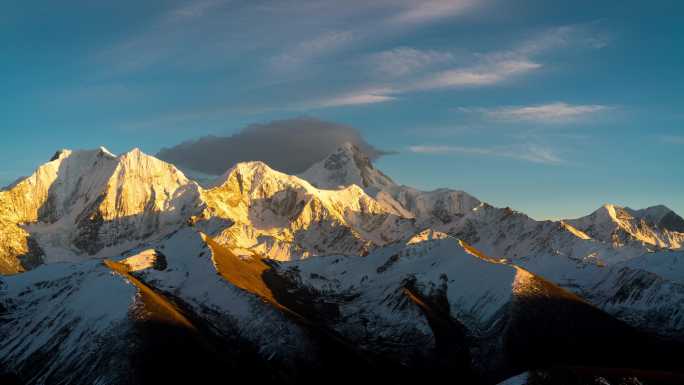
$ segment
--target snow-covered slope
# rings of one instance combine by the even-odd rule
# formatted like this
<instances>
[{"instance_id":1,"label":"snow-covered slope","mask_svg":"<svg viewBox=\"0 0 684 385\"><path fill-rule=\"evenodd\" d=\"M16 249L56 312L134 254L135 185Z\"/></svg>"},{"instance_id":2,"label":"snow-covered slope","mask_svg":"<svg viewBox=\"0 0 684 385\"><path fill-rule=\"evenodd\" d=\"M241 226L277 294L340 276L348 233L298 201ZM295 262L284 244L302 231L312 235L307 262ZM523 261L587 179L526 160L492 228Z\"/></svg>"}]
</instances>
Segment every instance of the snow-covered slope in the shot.
<instances>
[{"instance_id":1,"label":"snow-covered slope","mask_svg":"<svg viewBox=\"0 0 684 385\"><path fill-rule=\"evenodd\" d=\"M588 280L586 276L577 278L594 285L584 284L584 296L590 301L608 312L633 325L665 335L680 337L684 334L684 252L663 251L646 254L628 261L622 262L596 272L594 279Z\"/></svg>"},{"instance_id":2,"label":"snow-covered slope","mask_svg":"<svg viewBox=\"0 0 684 385\"><path fill-rule=\"evenodd\" d=\"M261 383L284 376L278 365L288 368L284 358L275 359L273 346L278 346L279 353L292 348L292 357L297 357L293 345L307 346L308 338L285 321L281 315L231 286L216 276L208 252L202 260L193 253L204 250L199 235L182 232L156 246L174 248L169 254L170 268L148 267L150 271L168 273L155 285L142 279L145 269L140 266L130 270L125 263L138 259L139 255L126 258L121 262L92 260L75 263L51 263L22 274L0 278L0 378L3 382L14 377L19 384L130 384L211 382L229 372L230 378L240 381L248 379ZM295 330L293 337L287 338L287 328Z\"/></svg>"},{"instance_id":3,"label":"snow-covered slope","mask_svg":"<svg viewBox=\"0 0 684 385\"><path fill-rule=\"evenodd\" d=\"M645 337L542 278L516 266L500 262L447 235L429 230L375 250L366 257L335 255L283 263L269 262L257 255L239 255L190 228L184 228L114 261L91 260L82 262L49 264L26 273L0 279L0 306L5 322L0 324L0 371L12 372L30 384L58 382L147 383L152 380L204 379L229 371L232 378L289 383L316 383L334 368L356 369L339 373L333 383L370 378L398 383L415 383L416 379L437 380L450 373L467 383L494 383L541 362L536 350L545 345L544 359L556 363L609 365L616 362L669 368L673 360L653 361L673 354L668 345L646 345ZM592 341L598 345L594 352L579 354L578 347ZM165 266L145 262L150 255L164 256ZM613 343L617 337L633 341L628 350ZM653 354L654 360L639 361L644 354Z\"/></svg>"},{"instance_id":4,"label":"snow-covered slope","mask_svg":"<svg viewBox=\"0 0 684 385\"><path fill-rule=\"evenodd\" d=\"M122 381L130 367L127 357L119 354L128 347L122 337L131 331L128 316L130 306L134 303L135 289L125 281L115 276L99 261L88 261L77 264L63 263L43 266L26 273L2 278L0 282L0 307L2 315L0 326L0 371L11 372L30 383L108 383Z\"/></svg>"}]
</instances>

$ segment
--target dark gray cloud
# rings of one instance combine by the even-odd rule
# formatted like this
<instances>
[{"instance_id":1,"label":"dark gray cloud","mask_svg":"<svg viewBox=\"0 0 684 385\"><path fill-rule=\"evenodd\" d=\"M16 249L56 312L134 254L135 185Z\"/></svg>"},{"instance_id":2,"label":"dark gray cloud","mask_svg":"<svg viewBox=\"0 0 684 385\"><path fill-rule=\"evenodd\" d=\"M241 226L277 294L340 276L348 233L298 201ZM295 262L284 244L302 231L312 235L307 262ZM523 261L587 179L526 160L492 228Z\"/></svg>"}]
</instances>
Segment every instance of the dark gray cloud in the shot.
<instances>
[{"instance_id":1,"label":"dark gray cloud","mask_svg":"<svg viewBox=\"0 0 684 385\"><path fill-rule=\"evenodd\" d=\"M183 168L188 168L208 174L220 175L237 162L258 160L266 163L273 168L286 173L295 174L305 171L308 167L324 158L346 142L353 143L373 160L385 153L365 141L358 130L353 127L306 117L292 119L279 120L264 124L253 124L246 127L240 132L229 137L208 136L192 141L182 143L174 147L162 149L157 156L161 159Z\"/></svg>"}]
</instances>

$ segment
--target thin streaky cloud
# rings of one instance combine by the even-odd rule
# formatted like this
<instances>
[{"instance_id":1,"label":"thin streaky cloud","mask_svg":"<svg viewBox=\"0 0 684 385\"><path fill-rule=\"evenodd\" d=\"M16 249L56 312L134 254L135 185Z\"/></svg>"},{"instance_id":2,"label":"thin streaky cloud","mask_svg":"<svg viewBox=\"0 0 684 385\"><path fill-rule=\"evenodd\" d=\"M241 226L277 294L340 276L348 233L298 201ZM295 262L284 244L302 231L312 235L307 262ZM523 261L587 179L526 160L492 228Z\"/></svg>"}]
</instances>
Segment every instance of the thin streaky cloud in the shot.
<instances>
[{"instance_id":1,"label":"thin streaky cloud","mask_svg":"<svg viewBox=\"0 0 684 385\"><path fill-rule=\"evenodd\" d=\"M349 30L328 32L308 41L304 41L272 59L272 64L278 69L291 69L296 68L317 57L331 54L341 48L363 40L360 36L372 36L387 33L386 28L395 24L417 24L428 23L438 19L454 16L466 12L475 4L472 0L445 0L417 1L411 0L403 2L389 2L383 3L391 14L391 8L398 8L394 15L387 17L372 25L361 25L354 29L355 33ZM394 52L390 60L397 59L407 66L412 66L409 62L414 61L413 65L419 65L421 60L433 60L437 57L429 58L423 56L431 54L417 51ZM374 5L370 1L366 6L360 5L370 10L377 9L379 5ZM398 64L392 69L397 70L403 65ZM434 51L432 55L438 55Z\"/></svg>"},{"instance_id":2,"label":"thin streaky cloud","mask_svg":"<svg viewBox=\"0 0 684 385\"><path fill-rule=\"evenodd\" d=\"M551 28L524 42L513 51L527 55L532 55L562 48L573 47L577 47L595 49L600 49L606 47L611 40L604 34L597 32L593 26L582 24L567 25Z\"/></svg>"},{"instance_id":3,"label":"thin streaky cloud","mask_svg":"<svg viewBox=\"0 0 684 385\"><path fill-rule=\"evenodd\" d=\"M407 2L405 8L396 15L390 19L390 22L400 24L415 24L429 22L455 16L464 13L474 6L477 2L470 0L424 0L422 1L411 1Z\"/></svg>"},{"instance_id":4,"label":"thin streaky cloud","mask_svg":"<svg viewBox=\"0 0 684 385\"><path fill-rule=\"evenodd\" d=\"M423 69L437 65L452 62L455 58L454 53L434 50L421 50L410 47L399 47L392 49L376 53L370 56L369 62L374 71L380 74L395 77L409 75Z\"/></svg>"},{"instance_id":5,"label":"thin streaky cloud","mask_svg":"<svg viewBox=\"0 0 684 385\"><path fill-rule=\"evenodd\" d=\"M314 108L340 107L345 106L363 105L389 102L397 99L396 97L379 94L363 92L358 93L353 93L343 94L326 99L305 103L303 107Z\"/></svg>"},{"instance_id":6,"label":"thin streaky cloud","mask_svg":"<svg viewBox=\"0 0 684 385\"><path fill-rule=\"evenodd\" d=\"M495 85L530 72L541 67L538 63L518 61L504 61L496 64L487 63L482 65L459 69L455 69L439 72L407 85L389 85L374 88L370 87L363 88L355 92L347 92L322 101L313 103L312 107L326 108L347 105L359 105L384 102L395 100L399 95L414 92L429 91L452 88L482 87Z\"/></svg>"},{"instance_id":7,"label":"thin streaky cloud","mask_svg":"<svg viewBox=\"0 0 684 385\"><path fill-rule=\"evenodd\" d=\"M330 56L343 46L363 44L371 40L381 40L445 17L461 14L474 7L476 2L469 0L436 0L428 1L406 0L349 1L343 2L330 0L296 1L267 0L262 2L232 2L228 0L204 0L169 7L150 22L146 28L111 46L93 52L92 59L105 68L100 71L107 75L142 71L155 66L164 66L171 62L168 58L188 57L183 65L193 68L191 64L202 65L207 60L220 67L221 62L229 61L244 52L249 53L254 52L256 48L280 54L266 55L264 59L276 68L300 68L306 63L320 57ZM282 21L290 19L306 21L284 29ZM232 49L227 53L227 45Z\"/></svg>"},{"instance_id":8,"label":"thin streaky cloud","mask_svg":"<svg viewBox=\"0 0 684 385\"><path fill-rule=\"evenodd\" d=\"M574 28L561 28L561 32L551 33L552 37L538 37L524 42L513 49L479 54L472 54L475 64L446 68L442 68L456 60L456 56L450 51L420 50L410 47L402 47L377 53L370 61L375 64L373 72L387 74L394 77L390 83L383 86L389 90L386 97L410 92L457 88L466 88L492 86L535 72L543 68L543 64L531 56L562 47L573 38Z\"/></svg>"},{"instance_id":9,"label":"thin streaky cloud","mask_svg":"<svg viewBox=\"0 0 684 385\"><path fill-rule=\"evenodd\" d=\"M603 111L610 109L610 106L600 105L574 105L563 102L555 102L546 104L525 106L510 106L494 108L471 108L465 107L459 108L460 111L468 113L475 113L483 115L486 119L501 121L551 123L561 123L575 121L589 117Z\"/></svg>"},{"instance_id":10,"label":"thin streaky cloud","mask_svg":"<svg viewBox=\"0 0 684 385\"><path fill-rule=\"evenodd\" d=\"M319 58L320 56L329 54L338 50L350 44L355 40L355 34L351 31L332 31L320 35L310 40L300 42L288 50L276 56L272 60L272 64L276 69L285 70L290 70L298 68L310 61Z\"/></svg>"},{"instance_id":11,"label":"thin streaky cloud","mask_svg":"<svg viewBox=\"0 0 684 385\"><path fill-rule=\"evenodd\" d=\"M505 60L500 62L490 63L485 63L467 68L462 68L452 69L432 74L417 82L407 89L410 91L430 90L444 88L452 88L478 86L488 86L503 82L513 77L520 76L538 69L542 67L541 64L526 60Z\"/></svg>"},{"instance_id":12,"label":"thin streaky cloud","mask_svg":"<svg viewBox=\"0 0 684 385\"><path fill-rule=\"evenodd\" d=\"M475 147L439 145L415 145L408 148L410 152L421 154L436 155L466 155L492 157L515 159L535 163L551 165L559 165L565 163L554 151L548 148L534 145L514 146Z\"/></svg>"}]
</instances>

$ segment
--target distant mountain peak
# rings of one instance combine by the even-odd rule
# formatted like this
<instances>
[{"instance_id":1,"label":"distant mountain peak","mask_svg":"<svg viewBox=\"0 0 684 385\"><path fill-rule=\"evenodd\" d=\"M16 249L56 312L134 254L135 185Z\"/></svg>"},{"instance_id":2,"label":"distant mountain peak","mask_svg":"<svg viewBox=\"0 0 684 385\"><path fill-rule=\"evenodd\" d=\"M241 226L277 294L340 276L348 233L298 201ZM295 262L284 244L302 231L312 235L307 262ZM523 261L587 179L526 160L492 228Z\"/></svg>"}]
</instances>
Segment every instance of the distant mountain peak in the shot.
<instances>
[{"instance_id":1,"label":"distant mountain peak","mask_svg":"<svg viewBox=\"0 0 684 385\"><path fill-rule=\"evenodd\" d=\"M630 242L637 242L665 248L678 249L684 247L684 220L678 215L664 205L657 205L637 210L613 204L605 204L594 212L584 217L564 221L595 239L618 245L623 245Z\"/></svg>"},{"instance_id":2,"label":"distant mountain peak","mask_svg":"<svg viewBox=\"0 0 684 385\"><path fill-rule=\"evenodd\" d=\"M647 220L657 225L662 219L664 217L673 211L664 205L654 205L656 206L651 206L644 209L639 209L635 210L625 206L625 210L634 216L634 217Z\"/></svg>"},{"instance_id":3,"label":"distant mountain peak","mask_svg":"<svg viewBox=\"0 0 684 385\"><path fill-rule=\"evenodd\" d=\"M334 189L355 184L368 191L373 195L375 192L397 185L390 178L374 167L370 158L352 143L346 142L334 152L321 161L315 164L299 176L308 181L318 188L329 189Z\"/></svg>"},{"instance_id":4,"label":"distant mountain peak","mask_svg":"<svg viewBox=\"0 0 684 385\"><path fill-rule=\"evenodd\" d=\"M633 209L629 207L606 203L590 215L599 216L607 216L613 221L635 220L640 221L644 221L650 225L661 227L664 229L673 230L669 228L661 226L661 222L667 217L672 218L673 216L678 217L680 216L663 204L651 206L643 209Z\"/></svg>"}]
</instances>

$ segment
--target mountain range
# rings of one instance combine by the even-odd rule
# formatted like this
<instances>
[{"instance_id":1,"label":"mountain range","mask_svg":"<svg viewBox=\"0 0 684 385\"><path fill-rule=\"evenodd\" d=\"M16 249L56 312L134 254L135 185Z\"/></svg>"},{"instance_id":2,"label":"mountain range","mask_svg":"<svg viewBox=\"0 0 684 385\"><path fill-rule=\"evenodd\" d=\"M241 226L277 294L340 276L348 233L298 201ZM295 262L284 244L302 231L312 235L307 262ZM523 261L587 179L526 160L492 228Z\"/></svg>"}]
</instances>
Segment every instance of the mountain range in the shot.
<instances>
[{"instance_id":1,"label":"mountain range","mask_svg":"<svg viewBox=\"0 0 684 385\"><path fill-rule=\"evenodd\" d=\"M444 189L426 192L398 184L379 170L355 145L346 144L301 174L288 176L258 161L235 164L214 181L193 181L176 167L135 149L118 157L104 148L85 151L61 150L29 176L0 190L0 376L16 383L37 384L208 382L220 376L259 382L303 383L372 380L400 383L451 378L461 383L494 384L520 373L545 368L581 368L591 373L684 381L679 357L684 350L684 219L663 205L639 210L608 204L581 218L540 222L510 208L496 208L463 191Z\"/></svg>"}]
</instances>

